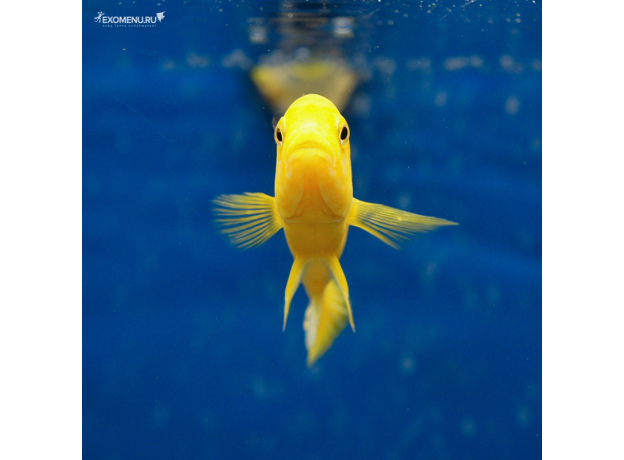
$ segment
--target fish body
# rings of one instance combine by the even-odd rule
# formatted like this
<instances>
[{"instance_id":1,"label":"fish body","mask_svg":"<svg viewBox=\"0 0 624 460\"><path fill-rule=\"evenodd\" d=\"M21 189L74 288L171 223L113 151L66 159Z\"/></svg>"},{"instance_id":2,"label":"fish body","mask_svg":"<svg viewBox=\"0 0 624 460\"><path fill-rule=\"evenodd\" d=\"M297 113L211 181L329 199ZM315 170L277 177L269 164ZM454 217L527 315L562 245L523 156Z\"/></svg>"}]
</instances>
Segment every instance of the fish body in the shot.
<instances>
[{"instance_id":1,"label":"fish body","mask_svg":"<svg viewBox=\"0 0 624 460\"><path fill-rule=\"evenodd\" d=\"M282 50L277 50L266 57L266 62L258 65L251 70L250 77L260 92L275 112L284 113L295 99L301 94L310 93L322 94L333 102L340 111L345 107L361 77L355 69L344 59L325 56L321 57L312 57L303 61L299 59L288 59Z\"/></svg>"},{"instance_id":2,"label":"fish body","mask_svg":"<svg viewBox=\"0 0 624 460\"><path fill-rule=\"evenodd\" d=\"M439 226L456 224L447 220L419 215L381 205L363 202L353 197L349 126L334 104L324 97L312 94L296 99L276 125L274 133L277 150L275 185L275 198L258 192L241 195L222 195L214 200L217 221L234 245L245 248L262 244L282 228L294 260L285 290L284 324L285 329L292 298L302 282L310 301L305 313L304 326L309 366L325 353L348 322L355 331L347 281L339 262L346 243L349 226L360 227L393 247L398 247L397 243L415 233L434 229Z\"/></svg>"}]
</instances>

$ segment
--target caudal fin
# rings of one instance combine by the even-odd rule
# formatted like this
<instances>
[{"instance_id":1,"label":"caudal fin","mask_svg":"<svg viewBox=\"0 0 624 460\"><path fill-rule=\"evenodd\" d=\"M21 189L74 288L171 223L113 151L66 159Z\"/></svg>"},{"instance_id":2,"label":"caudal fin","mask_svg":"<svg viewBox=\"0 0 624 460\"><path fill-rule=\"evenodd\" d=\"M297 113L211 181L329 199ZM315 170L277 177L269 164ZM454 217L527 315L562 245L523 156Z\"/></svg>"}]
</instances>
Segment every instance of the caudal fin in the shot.
<instances>
[{"instance_id":1,"label":"caudal fin","mask_svg":"<svg viewBox=\"0 0 624 460\"><path fill-rule=\"evenodd\" d=\"M343 296L335 281L331 280L326 286L321 296L312 299L306 310L303 327L305 332L305 342L308 353L307 362L308 366L312 366L331 346L336 338L345 327L349 320L349 312L348 305Z\"/></svg>"}]
</instances>

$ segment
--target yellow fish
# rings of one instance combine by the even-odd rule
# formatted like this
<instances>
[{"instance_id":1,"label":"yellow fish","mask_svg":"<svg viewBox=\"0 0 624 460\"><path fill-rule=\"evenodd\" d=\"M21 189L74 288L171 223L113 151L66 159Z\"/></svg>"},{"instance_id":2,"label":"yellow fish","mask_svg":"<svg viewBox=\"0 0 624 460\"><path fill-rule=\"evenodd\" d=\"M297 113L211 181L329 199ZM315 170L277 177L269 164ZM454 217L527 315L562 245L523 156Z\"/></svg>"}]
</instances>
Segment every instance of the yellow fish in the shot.
<instances>
[{"instance_id":1,"label":"yellow fish","mask_svg":"<svg viewBox=\"0 0 624 460\"><path fill-rule=\"evenodd\" d=\"M349 226L359 227L397 249L399 242L418 232L424 232L440 226L457 224L443 219L419 215L378 204L363 202L353 197L353 191L350 152L350 129L345 119L332 102L322 96L311 94L295 100L276 125L274 135L277 146L277 158L275 182L275 198L262 193L247 193L243 195L221 195L214 200L217 221L234 245L243 248L261 245L283 227L287 243L294 259L285 290L284 324L285 329L291 301L301 281L309 298L304 321L307 362L309 367L326 352L348 321L355 332L347 282L339 261L346 242Z\"/></svg>"}]
</instances>

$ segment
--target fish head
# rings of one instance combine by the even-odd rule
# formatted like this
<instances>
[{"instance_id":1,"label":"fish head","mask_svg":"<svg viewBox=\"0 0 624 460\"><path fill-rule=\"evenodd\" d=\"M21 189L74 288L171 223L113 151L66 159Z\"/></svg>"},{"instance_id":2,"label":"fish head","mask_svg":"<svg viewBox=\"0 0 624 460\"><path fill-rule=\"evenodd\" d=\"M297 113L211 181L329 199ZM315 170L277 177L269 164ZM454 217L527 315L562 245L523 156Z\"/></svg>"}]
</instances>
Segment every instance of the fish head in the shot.
<instances>
[{"instance_id":1,"label":"fish head","mask_svg":"<svg viewBox=\"0 0 624 460\"><path fill-rule=\"evenodd\" d=\"M317 217L336 220L345 217L350 209L353 195L349 139L350 133L348 124L332 102L320 95L307 95L298 99L293 103L275 126L274 136L277 147L277 158L275 188L278 209L284 218L316 219Z\"/></svg>"}]
</instances>

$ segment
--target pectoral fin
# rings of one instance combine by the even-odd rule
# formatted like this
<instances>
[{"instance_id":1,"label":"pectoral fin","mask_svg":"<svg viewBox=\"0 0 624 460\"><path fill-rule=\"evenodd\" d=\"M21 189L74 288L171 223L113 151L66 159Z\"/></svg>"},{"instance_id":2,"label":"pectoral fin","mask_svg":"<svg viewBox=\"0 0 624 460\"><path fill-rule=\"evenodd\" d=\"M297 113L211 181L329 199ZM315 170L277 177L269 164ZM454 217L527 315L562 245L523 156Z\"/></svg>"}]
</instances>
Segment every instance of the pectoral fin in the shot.
<instances>
[{"instance_id":1,"label":"pectoral fin","mask_svg":"<svg viewBox=\"0 0 624 460\"><path fill-rule=\"evenodd\" d=\"M220 231L225 234L233 245L245 249L263 244L284 226L277 211L274 198L262 193L246 193L242 195L221 195L212 201L216 206L213 211L217 217L216 222L222 227Z\"/></svg>"},{"instance_id":2,"label":"pectoral fin","mask_svg":"<svg viewBox=\"0 0 624 460\"><path fill-rule=\"evenodd\" d=\"M440 226L455 225L459 224L444 219L419 215L378 204L364 202L354 198L351 210L347 218L347 223L365 230L385 243L395 248L400 248L398 243L408 239L415 234L433 230Z\"/></svg>"}]
</instances>

